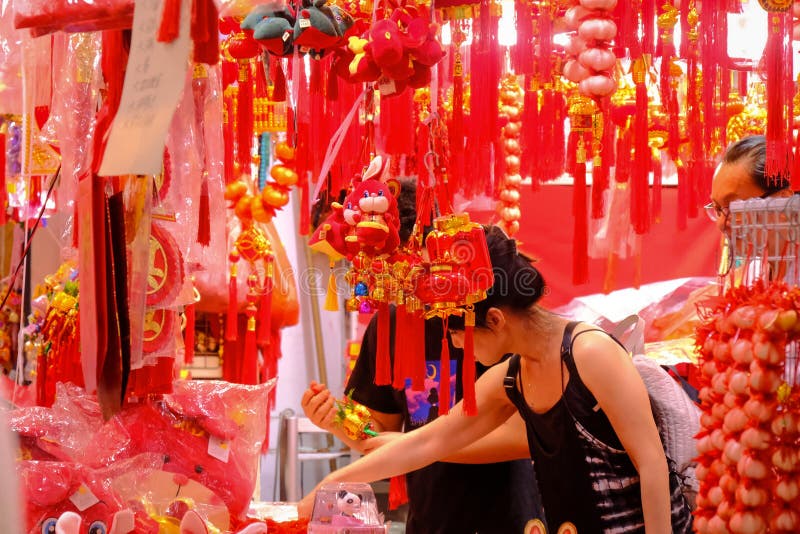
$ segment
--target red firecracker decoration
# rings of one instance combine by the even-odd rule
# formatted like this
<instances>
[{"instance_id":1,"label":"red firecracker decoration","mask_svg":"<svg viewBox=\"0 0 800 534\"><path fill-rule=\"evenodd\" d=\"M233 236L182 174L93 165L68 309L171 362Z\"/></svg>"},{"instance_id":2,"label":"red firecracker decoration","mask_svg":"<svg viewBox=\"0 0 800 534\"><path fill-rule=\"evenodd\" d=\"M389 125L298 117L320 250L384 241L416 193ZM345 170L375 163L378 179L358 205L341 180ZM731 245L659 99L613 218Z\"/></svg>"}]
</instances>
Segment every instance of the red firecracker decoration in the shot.
<instances>
[{"instance_id":1,"label":"red firecracker decoration","mask_svg":"<svg viewBox=\"0 0 800 534\"><path fill-rule=\"evenodd\" d=\"M500 90L501 112L501 118L507 121L502 130L502 147L504 156L505 170L499 193L499 201L497 209L500 219L499 225L510 236L514 235L519 229L519 221L521 214L519 203L522 178L520 174L521 164L520 159L522 154L520 142L522 107L524 96L515 76L509 75L503 79Z\"/></svg>"}]
</instances>

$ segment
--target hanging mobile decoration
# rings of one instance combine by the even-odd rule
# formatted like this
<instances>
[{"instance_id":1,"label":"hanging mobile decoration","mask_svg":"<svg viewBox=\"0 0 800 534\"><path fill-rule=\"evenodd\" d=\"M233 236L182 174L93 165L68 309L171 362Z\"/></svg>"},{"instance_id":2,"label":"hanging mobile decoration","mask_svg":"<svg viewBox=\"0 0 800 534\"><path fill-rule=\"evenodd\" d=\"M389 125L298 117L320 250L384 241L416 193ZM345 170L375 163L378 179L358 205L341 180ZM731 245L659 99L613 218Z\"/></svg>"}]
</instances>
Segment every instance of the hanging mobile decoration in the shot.
<instances>
[{"instance_id":1,"label":"hanging mobile decoration","mask_svg":"<svg viewBox=\"0 0 800 534\"><path fill-rule=\"evenodd\" d=\"M499 224L508 236L513 236L519 229L519 220L521 215L520 204L520 188L522 181L520 173L520 159L521 155L520 138L524 94L515 75L508 75L501 81L500 98L500 118L507 121L502 130L502 137L505 166L505 171L499 194L500 201L497 208L500 218Z\"/></svg>"}]
</instances>

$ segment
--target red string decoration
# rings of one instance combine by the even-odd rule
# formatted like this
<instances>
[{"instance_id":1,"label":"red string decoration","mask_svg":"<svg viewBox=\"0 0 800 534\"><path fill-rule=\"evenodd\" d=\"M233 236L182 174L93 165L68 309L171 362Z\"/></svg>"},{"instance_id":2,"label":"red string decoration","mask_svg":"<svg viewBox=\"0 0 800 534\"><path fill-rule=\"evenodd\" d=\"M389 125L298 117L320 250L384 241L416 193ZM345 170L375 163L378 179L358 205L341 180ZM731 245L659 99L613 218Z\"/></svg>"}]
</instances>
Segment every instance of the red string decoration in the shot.
<instances>
[{"instance_id":1,"label":"red string decoration","mask_svg":"<svg viewBox=\"0 0 800 534\"><path fill-rule=\"evenodd\" d=\"M791 133L791 110L793 95L789 89L793 83L792 73L791 36L791 17L788 13L770 12L768 18L768 37L765 52L765 61L767 81L767 127L766 131L767 149L765 167L765 173L769 180L778 183L790 179L791 163L791 151L789 141Z\"/></svg>"}]
</instances>

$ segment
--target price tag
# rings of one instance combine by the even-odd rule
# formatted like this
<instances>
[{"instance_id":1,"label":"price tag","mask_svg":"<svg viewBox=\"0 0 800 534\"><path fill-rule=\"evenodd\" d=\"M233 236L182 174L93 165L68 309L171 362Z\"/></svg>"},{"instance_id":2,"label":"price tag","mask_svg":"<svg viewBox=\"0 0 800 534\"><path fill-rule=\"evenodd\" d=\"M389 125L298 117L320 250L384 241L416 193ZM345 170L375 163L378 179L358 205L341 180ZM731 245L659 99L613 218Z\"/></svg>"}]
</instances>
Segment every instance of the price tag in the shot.
<instances>
[{"instance_id":1,"label":"price tag","mask_svg":"<svg viewBox=\"0 0 800 534\"><path fill-rule=\"evenodd\" d=\"M310 19L306 19L304 18L299 20L299 27L304 29L307 28L311 27L311 24Z\"/></svg>"},{"instance_id":2,"label":"price tag","mask_svg":"<svg viewBox=\"0 0 800 534\"><path fill-rule=\"evenodd\" d=\"M82 512L99 502L99 500L85 484L81 484L77 491L68 498L75 506L78 510Z\"/></svg>"},{"instance_id":3,"label":"price tag","mask_svg":"<svg viewBox=\"0 0 800 534\"><path fill-rule=\"evenodd\" d=\"M397 91L396 86L394 80L386 78L382 78L379 82L379 91L381 95L388 95L395 94Z\"/></svg>"},{"instance_id":4,"label":"price tag","mask_svg":"<svg viewBox=\"0 0 800 534\"><path fill-rule=\"evenodd\" d=\"M230 443L215 436L211 435L209 438L208 454L224 463L228 462L230 451Z\"/></svg>"}]
</instances>

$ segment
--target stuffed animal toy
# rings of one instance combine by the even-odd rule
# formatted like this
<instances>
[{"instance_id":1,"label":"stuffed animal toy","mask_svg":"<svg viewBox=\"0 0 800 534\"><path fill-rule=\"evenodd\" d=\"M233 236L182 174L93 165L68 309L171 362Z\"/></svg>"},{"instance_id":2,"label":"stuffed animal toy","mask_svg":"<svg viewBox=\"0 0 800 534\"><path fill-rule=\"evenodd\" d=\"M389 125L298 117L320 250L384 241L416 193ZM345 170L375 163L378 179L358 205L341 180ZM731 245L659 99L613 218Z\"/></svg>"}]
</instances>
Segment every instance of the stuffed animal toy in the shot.
<instances>
[{"instance_id":1,"label":"stuffed animal toy","mask_svg":"<svg viewBox=\"0 0 800 534\"><path fill-rule=\"evenodd\" d=\"M208 381L189 381L174 383L174 394L164 396L163 400L148 401L131 407L119 414L117 424L123 426L130 438L123 453L132 456L145 452L160 453L164 459L163 470L200 483L218 496L233 516L245 517L255 485L258 456L266 431L266 409L270 384L247 386Z\"/></svg>"},{"instance_id":2,"label":"stuffed animal toy","mask_svg":"<svg viewBox=\"0 0 800 534\"><path fill-rule=\"evenodd\" d=\"M346 490L340 490L337 494L336 504L339 514L335 515L331 518L331 526L359 526L365 523L355 515L361 510L362 500L360 496Z\"/></svg>"},{"instance_id":3,"label":"stuffed animal toy","mask_svg":"<svg viewBox=\"0 0 800 534\"><path fill-rule=\"evenodd\" d=\"M241 23L241 29L248 29L253 31L253 38L265 49L270 53L280 57L291 55L294 50L294 26L296 21L293 11L289 6L280 4L256 6Z\"/></svg>"},{"instance_id":4,"label":"stuffed animal toy","mask_svg":"<svg viewBox=\"0 0 800 534\"><path fill-rule=\"evenodd\" d=\"M341 42L343 35L342 30L325 0L303 0L302 7L298 12L294 28L294 42L304 53L312 50L321 51L335 46Z\"/></svg>"},{"instance_id":5,"label":"stuffed animal toy","mask_svg":"<svg viewBox=\"0 0 800 534\"><path fill-rule=\"evenodd\" d=\"M359 218L356 224L356 237L360 250L370 256L393 253L399 244L399 216L396 198L397 184L395 180L391 184L382 182L380 177L384 169L384 163L381 157L377 156L371 163L364 175L363 179L355 188L349 197L358 203ZM394 191L390 185L395 185Z\"/></svg>"},{"instance_id":6,"label":"stuffed animal toy","mask_svg":"<svg viewBox=\"0 0 800 534\"><path fill-rule=\"evenodd\" d=\"M333 261L337 261L347 255L348 251L346 247L345 238L349 231L350 224L344 219L344 206L336 201L331 204L331 212L322 224L320 224L312 235L309 241L309 245L311 249L325 254Z\"/></svg>"},{"instance_id":7,"label":"stuffed animal toy","mask_svg":"<svg viewBox=\"0 0 800 534\"><path fill-rule=\"evenodd\" d=\"M93 471L75 464L60 462L23 461L18 463L18 472L22 487L26 495L27 515L26 531L32 533L87 534L125 534L136 531L145 534L154 534L158 532L157 525L136 522L133 511L124 507L118 495Z\"/></svg>"}]
</instances>

